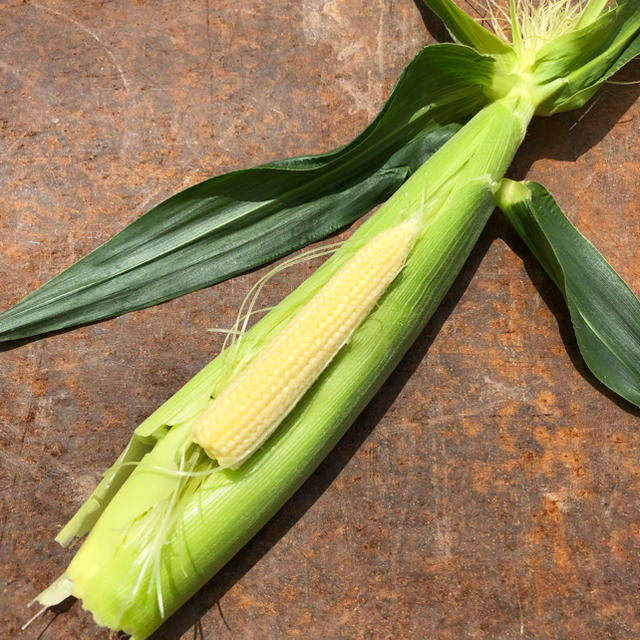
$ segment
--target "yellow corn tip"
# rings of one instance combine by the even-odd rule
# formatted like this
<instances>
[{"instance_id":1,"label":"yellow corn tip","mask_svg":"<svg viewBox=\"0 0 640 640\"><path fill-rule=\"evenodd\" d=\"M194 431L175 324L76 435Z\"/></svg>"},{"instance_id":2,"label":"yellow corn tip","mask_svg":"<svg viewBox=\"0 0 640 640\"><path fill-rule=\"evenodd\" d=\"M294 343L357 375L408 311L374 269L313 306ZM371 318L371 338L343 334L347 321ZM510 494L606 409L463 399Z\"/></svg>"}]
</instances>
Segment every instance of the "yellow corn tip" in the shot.
<instances>
[{"instance_id":1,"label":"yellow corn tip","mask_svg":"<svg viewBox=\"0 0 640 640\"><path fill-rule=\"evenodd\" d=\"M400 271L414 243L419 227L418 221L408 220L375 236L356 252L210 404L194 425L191 438L224 468L236 469L269 437L321 373L367 315Z\"/></svg>"}]
</instances>

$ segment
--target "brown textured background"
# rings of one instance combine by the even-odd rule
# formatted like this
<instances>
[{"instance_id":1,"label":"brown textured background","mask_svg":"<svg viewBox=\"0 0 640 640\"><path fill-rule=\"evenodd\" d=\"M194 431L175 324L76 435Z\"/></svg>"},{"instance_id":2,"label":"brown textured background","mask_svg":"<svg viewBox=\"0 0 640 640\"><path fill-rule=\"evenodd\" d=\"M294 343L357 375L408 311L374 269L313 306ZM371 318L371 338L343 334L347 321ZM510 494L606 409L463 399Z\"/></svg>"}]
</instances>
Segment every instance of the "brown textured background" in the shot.
<instances>
[{"instance_id":1,"label":"brown textured background","mask_svg":"<svg viewBox=\"0 0 640 640\"><path fill-rule=\"evenodd\" d=\"M580 361L561 298L500 215L495 215L445 302L400 367L331 456L271 523L196 597L156 634L155 639L254 638L623 639L640 637L640 442L638 411L604 391ZM5 309L166 196L212 174L285 156L329 149L350 139L374 116L403 67L422 44L444 36L437 20L410 0L202 0L182 3L171 0L6 0L0 6L0 308ZM57 617L49 611L21 635L29 601L63 570L71 555L51 541L125 444L132 429L216 354L222 338L205 330L229 325L255 273L150 309L36 341L0 354L0 637L53 640L109 638L77 604ZM571 217L639 293L638 86L607 85L591 108L534 123L510 175L544 181ZM310 272L311 265L300 265L270 283L265 301L275 301ZM640 64L619 73L618 80L638 80Z\"/></svg>"}]
</instances>

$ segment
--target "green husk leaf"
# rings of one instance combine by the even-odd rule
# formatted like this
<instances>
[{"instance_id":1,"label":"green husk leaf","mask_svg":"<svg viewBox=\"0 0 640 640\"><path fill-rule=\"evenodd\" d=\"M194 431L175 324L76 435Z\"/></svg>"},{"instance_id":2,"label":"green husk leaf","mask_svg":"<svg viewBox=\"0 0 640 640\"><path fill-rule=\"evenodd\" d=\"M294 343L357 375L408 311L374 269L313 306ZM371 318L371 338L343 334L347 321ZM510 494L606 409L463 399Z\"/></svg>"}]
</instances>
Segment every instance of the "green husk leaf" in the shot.
<instances>
[{"instance_id":1,"label":"green husk leaf","mask_svg":"<svg viewBox=\"0 0 640 640\"><path fill-rule=\"evenodd\" d=\"M578 28L582 28L587 26L596 20L603 12L610 0L590 0L590 1L581 14L576 27Z\"/></svg>"},{"instance_id":2,"label":"green husk leaf","mask_svg":"<svg viewBox=\"0 0 640 640\"><path fill-rule=\"evenodd\" d=\"M115 316L162 302L259 266L329 234L357 219L394 192L404 180L455 132L463 122L487 103L484 90L491 82L495 61L461 45L443 44L426 47L408 65L382 111L363 133L347 145L325 154L288 159L215 177L178 193L141 216L113 238L0 315L0 341L15 340Z\"/></svg>"},{"instance_id":3,"label":"green husk leaf","mask_svg":"<svg viewBox=\"0 0 640 640\"><path fill-rule=\"evenodd\" d=\"M515 58L515 53L511 46L483 27L461 9L451 0L425 0L426 4L442 19L453 39L457 42L470 46L482 53L492 55L505 61L509 60L513 62Z\"/></svg>"},{"instance_id":4,"label":"green husk leaf","mask_svg":"<svg viewBox=\"0 0 640 640\"><path fill-rule=\"evenodd\" d=\"M640 9L634 0L622 0L619 4L585 26L560 36L542 47L538 53L532 72L535 82L542 87L546 85L553 88L551 95L541 103L536 111L537 115L548 115L582 107L605 81L632 59L640 53Z\"/></svg>"},{"instance_id":5,"label":"green husk leaf","mask_svg":"<svg viewBox=\"0 0 640 640\"><path fill-rule=\"evenodd\" d=\"M562 292L567 303L579 348L588 367L603 384L633 404L640 405L640 302L633 292L599 252L570 222L550 194L542 185L532 182L517 183L503 179L497 197L498 204L550 277Z\"/></svg>"},{"instance_id":6,"label":"green husk leaf","mask_svg":"<svg viewBox=\"0 0 640 640\"><path fill-rule=\"evenodd\" d=\"M557 113L580 108L585 105L592 96L597 92L604 82L614 75L615 73L629 62L640 54L640 35L638 35L620 55L607 72L602 75L599 81L577 92L563 102L557 103L552 112Z\"/></svg>"}]
</instances>

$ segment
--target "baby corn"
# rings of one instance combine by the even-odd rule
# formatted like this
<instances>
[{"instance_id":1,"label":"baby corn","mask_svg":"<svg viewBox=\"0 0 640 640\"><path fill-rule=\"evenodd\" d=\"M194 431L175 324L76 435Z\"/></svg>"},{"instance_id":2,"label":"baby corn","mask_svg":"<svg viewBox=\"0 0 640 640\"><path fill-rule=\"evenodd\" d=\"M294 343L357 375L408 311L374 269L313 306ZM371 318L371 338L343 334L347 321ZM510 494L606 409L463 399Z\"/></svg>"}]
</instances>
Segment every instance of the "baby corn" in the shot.
<instances>
[{"instance_id":1,"label":"baby corn","mask_svg":"<svg viewBox=\"0 0 640 640\"><path fill-rule=\"evenodd\" d=\"M401 269L414 243L419 227L417 220L411 219L375 236L351 258L291 320L286 326L222 392L207 408L194 425L192 437L221 467L236 469L269 437L329 363L370 311Z\"/></svg>"}]
</instances>

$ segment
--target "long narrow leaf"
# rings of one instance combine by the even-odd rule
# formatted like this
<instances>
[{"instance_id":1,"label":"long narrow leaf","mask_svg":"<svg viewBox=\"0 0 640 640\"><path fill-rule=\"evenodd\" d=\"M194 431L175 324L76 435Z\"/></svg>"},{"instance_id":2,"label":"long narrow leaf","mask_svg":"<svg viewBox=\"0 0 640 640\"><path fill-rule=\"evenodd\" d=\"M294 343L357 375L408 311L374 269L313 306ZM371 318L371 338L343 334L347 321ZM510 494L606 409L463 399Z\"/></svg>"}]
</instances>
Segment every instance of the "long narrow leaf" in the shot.
<instances>
[{"instance_id":1,"label":"long narrow leaf","mask_svg":"<svg viewBox=\"0 0 640 640\"><path fill-rule=\"evenodd\" d=\"M498 193L498 203L525 242L565 297L580 350L586 363L595 376L610 389L634 404L640 405L640 301L600 253L569 221L550 194L542 185L532 182L517 183L504 179Z\"/></svg>"},{"instance_id":2,"label":"long narrow leaf","mask_svg":"<svg viewBox=\"0 0 640 640\"><path fill-rule=\"evenodd\" d=\"M265 263L323 237L358 218L395 191L405 179L454 133L459 124L486 103L484 88L491 83L494 61L467 47L442 43L424 48L406 68L388 101L371 125L351 143L330 153L289 159L212 178L175 195L150 210L102 246L67 269L0 316L0 341L14 340L111 317L155 304L212 284Z\"/></svg>"}]
</instances>

